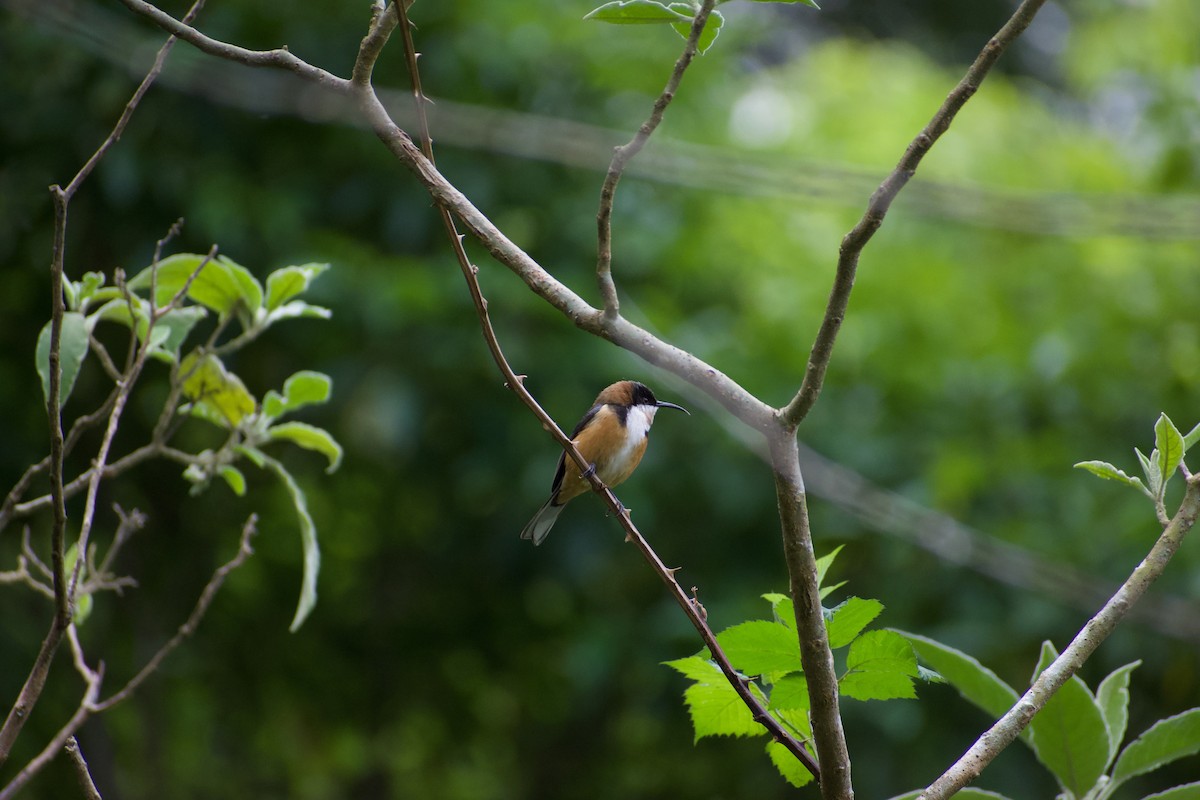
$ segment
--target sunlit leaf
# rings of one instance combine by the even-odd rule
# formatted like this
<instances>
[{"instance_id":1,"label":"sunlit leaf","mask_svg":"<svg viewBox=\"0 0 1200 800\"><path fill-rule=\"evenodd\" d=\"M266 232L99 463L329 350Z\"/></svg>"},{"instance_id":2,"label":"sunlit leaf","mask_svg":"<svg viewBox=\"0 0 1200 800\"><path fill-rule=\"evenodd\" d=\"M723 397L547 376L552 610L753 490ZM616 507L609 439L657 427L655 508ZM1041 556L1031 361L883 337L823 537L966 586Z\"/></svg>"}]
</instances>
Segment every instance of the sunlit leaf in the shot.
<instances>
[{"instance_id":1,"label":"sunlit leaf","mask_svg":"<svg viewBox=\"0 0 1200 800\"><path fill-rule=\"evenodd\" d=\"M62 407L73 388L83 361L89 351L89 342L87 322L83 315L77 312L64 312L60 331L59 348L59 407ZM47 322L40 333L36 344L35 365L42 384L44 399L49 403L50 387L50 373L51 323Z\"/></svg>"},{"instance_id":2,"label":"sunlit leaf","mask_svg":"<svg viewBox=\"0 0 1200 800\"><path fill-rule=\"evenodd\" d=\"M684 699L692 720L696 740L709 736L745 736L762 734L764 728L753 719L752 714L739 695L727 681L708 683L694 683L684 692Z\"/></svg>"},{"instance_id":3,"label":"sunlit leaf","mask_svg":"<svg viewBox=\"0 0 1200 800\"><path fill-rule=\"evenodd\" d=\"M329 462L327 473L335 472L341 462L343 450L330 433L324 429L301 422L287 422L270 427L267 432L270 439L290 441L304 448L318 452L326 456Z\"/></svg>"},{"instance_id":4,"label":"sunlit leaf","mask_svg":"<svg viewBox=\"0 0 1200 800\"><path fill-rule=\"evenodd\" d=\"M807 710L811 704L806 680L803 673L791 673L775 681L770 694L770 704L772 709L797 710Z\"/></svg>"},{"instance_id":5,"label":"sunlit leaf","mask_svg":"<svg viewBox=\"0 0 1200 800\"><path fill-rule=\"evenodd\" d=\"M1167 415L1163 412L1155 424L1156 446L1158 453L1158 466L1164 485L1176 471L1183 456L1185 447L1183 437Z\"/></svg>"},{"instance_id":6,"label":"sunlit leaf","mask_svg":"<svg viewBox=\"0 0 1200 800\"><path fill-rule=\"evenodd\" d=\"M1103 714L1091 691L1078 676L1072 676L1046 703L1030 724L1033 749L1039 761L1051 771L1062 786L1076 797L1081 797L1094 786L1108 763L1109 737ZM1057 657L1057 653L1049 642L1045 641L1035 678Z\"/></svg>"},{"instance_id":7,"label":"sunlit leaf","mask_svg":"<svg viewBox=\"0 0 1200 800\"><path fill-rule=\"evenodd\" d=\"M263 399L263 411L268 417L276 418L286 413L308 405L324 403L329 399L332 388L332 379L323 373L312 371L301 371L294 374L285 381L282 394L269 390Z\"/></svg>"},{"instance_id":8,"label":"sunlit leaf","mask_svg":"<svg viewBox=\"0 0 1200 800\"><path fill-rule=\"evenodd\" d=\"M206 407L217 414L199 413L206 419L221 420L223 427L234 428L248 415L256 410L256 402L243 383L235 374L227 371L219 358L211 354L198 361L196 354L192 353L184 359L179 368L184 378L182 386L184 396L197 407Z\"/></svg>"},{"instance_id":9,"label":"sunlit leaf","mask_svg":"<svg viewBox=\"0 0 1200 800\"><path fill-rule=\"evenodd\" d=\"M706 21L705 26L697 41L697 52L702 55L709 49L716 40L725 22L724 16L718 11L713 10ZM671 22L672 26L681 37L686 40L690 37L693 21L681 22ZM690 7L685 3L670 3L670 9L684 13L685 8L690 13Z\"/></svg>"},{"instance_id":10,"label":"sunlit leaf","mask_svg":"<svg viewBox=\"0 0 1200 800\"><path fill-rule=\"evenodd\" d=\"M883 611L883 605L877 600L852 597L830 610L826 624L831 649L849 645L861 631Z\"/></svg>"},{"instance_id":11,"label":"sunlit leaf","mask_svg":"<svg viewBox=\"0 0 1200 800\"><path fill-rule=\"evenodd\" d=\"M317 529L307 508L306 496L300 486L280 462L264 454L260 454L265 467L276 474L284 484L292 500L299 521L304 560L304 567L300 596L294 618L288 630L296 632L316 605L317 597L317 582L320 566L320 553L317 537Z\"/></svg>"},{"instance_id":12,"label":"sunlit leaf","mask_svg":"<svg viewBox=\"0 0 1200 800\"><path fill-rule=\"evenodd\" d=\"M287 266L274 271L267 276L265 306L268 311L272 311L306 290L314 279L330 268L330 264L311 263L302 265Z\"/></svg>"},{"instance_id":13,"label":"sunlit leaf","mask_svg":"<svg viewBox=\"0 0 1200 800\"><path fill-rule=\"evenodd\" d=\"M1077 463L1073 467L1086 470L1102 478L1121 482L1136 488L1145 493L1149 493L1148 489L1139 478L1130 476L1110 463L1101 461L1086 461Z\"/></svg>"},{"instance_id":14,"label":"sunlit leaf","mask_svg":"<svg viewBox=\"0 0 1200 800\"><path fill-rule=\"evenodd\" d=\"M795 632L782 625L764 620L753 620L730 627L717 636L718 643L725 652L734 668L749 675L777 672L789 672L801 669L799 645Z\"/></svg>"},{"instance_id":15,"label":"sunlit leaf","mask_svg":"<svg viewBox=\"0 0 1200 800\"><path fill-rule=\"evenodd\" d=\"M785 780L794 787L799 788L813 781L813 775L797 758L792 752L774 739L767 743L767 752L770 759Z\"/></svg>"},{"instance_id":16,"label":"sunlit leaf","mask_svg":"<svg viewBox=\"0 0 1200 800\"><path fill-rule=\"evenodd\" d=\"M598 7L586 15L583 19L599 21L615 24L659 24L679 21L690 22L690 15L686 16L654 0L615 0Z\"/></svg>"}]
</instances>

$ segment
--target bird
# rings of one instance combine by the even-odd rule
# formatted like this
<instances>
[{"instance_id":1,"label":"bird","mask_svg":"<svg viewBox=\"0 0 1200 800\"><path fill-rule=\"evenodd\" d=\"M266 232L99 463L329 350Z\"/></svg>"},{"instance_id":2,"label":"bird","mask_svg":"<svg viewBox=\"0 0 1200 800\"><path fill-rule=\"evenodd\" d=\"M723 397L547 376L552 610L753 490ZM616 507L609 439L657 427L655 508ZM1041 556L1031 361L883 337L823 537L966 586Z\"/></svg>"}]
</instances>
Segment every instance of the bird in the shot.
<instances>
[{"instance_id":1,"label":"bird","mask_svg":"<svg viewBox=\"0 0 1200 800\"><path fill-rule=\"evenodd\" d=\"M566 451L560 454L549 498L520 533L521 537L539 545L546 537L568 501L586 492L590 487L586 474L593 471L610 488L626 480L638 465L646 450L649 431L659 408L672 408L691 415L685 408L676 404L658 400L648 387L637 381L623 380L612 384L603 390L572 432L572 442L591 466L584 475L569 466Z\"/></svg>"}]
</instances>

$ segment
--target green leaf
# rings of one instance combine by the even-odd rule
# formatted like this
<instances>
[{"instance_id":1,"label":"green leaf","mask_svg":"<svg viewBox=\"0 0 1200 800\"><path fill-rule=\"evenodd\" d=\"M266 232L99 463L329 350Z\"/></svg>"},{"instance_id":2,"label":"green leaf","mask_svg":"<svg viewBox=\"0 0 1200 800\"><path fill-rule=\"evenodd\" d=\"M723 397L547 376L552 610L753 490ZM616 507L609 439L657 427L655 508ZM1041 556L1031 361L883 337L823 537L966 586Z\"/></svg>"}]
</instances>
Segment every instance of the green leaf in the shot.
<instances>
[{"instance_id":1,"label":"green leaf","mask_svg":"<svg viewBox=\"0 0 1200 800\"><path fill-rule=\"evenodd\" d=\"M1157 464L1160 472L1163 477L1163 486L1174 475L1184 454L1184 438L1166 414L1162 412L1155 425L1156 449L1159 455Z\"/></svg>"},{"instance_id":2,"label":"green leaf","mask_svg":"<svg viewBox=\"0 0 1200 800\"><path fill-rule=\"evenodd\" d=\"M1168 763L1200 752L1200 708L1194 708L1177 715L1158 721L1130 744L1118 758L1112 774L1113 785L1119 784L1132 777L1150 772Z\"/></svg>"},{"instance_id":3,"label":"green leaf","mask_svg":"<svg viewBox=\"0 0 1200 800\"><path fill-rule=\"evenodd\" d=\"M261 285L244 267L223 256L219 256L204 263L207 256L199 254L175 254L158 262L157 274L154 278L156 288L154 300L156 306L161 308L167 305L195 273L187 293L188 297L216 312L223 317L240 308L254 314L263 304L263 292ZM128 282L129 287L136 290L149 289L154 269L153 264L141 271Z\"/></svg>"},{"instance_id":4,"label":"green leaf","mask_svg":"<svg viewBox=\"0 0 1200 800\"><path fill-rule=\"evenodd\" d=\"M775 681L770 694L770 705L771 709L796 710L807 710L810 706L810 700L806 680L803 673L790 673Z\"/></svg>"},{"instance_id":5,"label":"green leaf","mask_svg":"<svg viewBox=\"0 0 1200 800\"><path fill-rule=\"evenodd\" d=\"M74 287L76 295L76 303L72 310L85 310L89 302L100 288L104 285L106 277L102 272L88 271Z\"/></svg>"},{"instance_id":6,"label":"green leaf","mask_svg":"<svg viewBox=\"0 0 1200 800\"><path fill-rule=\"evenodd\" d=\"M241 497L245 495L246 487L245 477L241 471L231 465L222 465L218 471L221 476L234 492L237 496Z\"/></svg>"},{"instance_id":7,"label":"green leaf","mask_svg":"<svg viewBox=\"0 0 1200 800\"><path fill-rule=\"evenodd\" d=\"M1101 709L1108 732L1110 746L1108 766L1116 755L1124 738L1127 726L1129 697L1128 687L1132 670L1141 664L1140 660L1121 667L1110 674L1102 681L1097 690L1096 699Z\"/></svg>"},{"instance_id":8,"label":"green leaf","mask_svg":"<svg viewBox=\"0 0 1200 800\"><path fill-rule=\"evenodd\" d=\"M59 347L59 408L61 408L72 390L77 378L83 361L89 350L88 324L83 315L77 312L64 312L61 325ZM49 363L51 338L51 323L47 322L40 333L36 344L35 357L35 367L41 380L45 401L49 403L50 387L50 367Z\"/></svg>"},{"instance_id":9,"label":"green leaf","mask_svg":"<svg viewBox=\"0 0 1200 800\"><path fill-rule=\"evenodd\" d=\"M912 644L919 658L936 671L968 701L982 710L994 719L1001 717L1019 698L1018 694L1005 682L971 656L939 642L919 635L896 630ZM1030 736L1027 728L1020 736L1029 742Z\"/></svg>"},{"instance_id":10,"label":"green leaf","mask_svg":"<svg viewBox=\"0 0 1200 800\"><path fill-rule=\"evenodd\" d=\"M1197 440L1200 440L1200 424L1197 424L1189 433L1184 436L1184 448L1185 452L1191 448L1195 444Z\"/></svg>"},{"instance_id":11,"label":"green leaf","mask_svg":"<svg viewBox=\"0 0 1200 800\"><path fill-rule=\"evenodd\" d=\"M273 426L267 430L268 437L273 440L285 440L290 441L304 448L318 452L326 456L330 462L325 472L332 473L340 466L343 453L342 448L328 431L318 427L299 422L288 422Z\"/></svg>"},{"instance_id":12,"label":"green leaf","mask_svg":"<svg viewBox=\"0 0 1200 800\"><path fill-rule=\"evenodd\" d=\"M777 741L771 740L767 745L767 753L771 761L784 779L794 787L799 788L811 782L813 777L810 771L785 747Z\"/></svg>"},{"instance_id":13,"label":"green leaf","mask_svg":"<svg viewBox=\"0 0 1200 800\"><path fill-rule=\"evenodd\" d=\"M184 396L193 402L199 416L231 429L236 428L244 418L256 410L256 402L239 378L226 370L219 358L211 354L198 361L194 351L181 362L180 371L184 378L182 387Z\"/></svg>"},{"instance_id":14,"label":"green leaf","mask_svg":"<svg viewBox=\"0 0 1200 800\"><path fill-rule=\"evenodd\" d=\"M1031 720L1032 746L1038 760L1052 772L1062 787L1077 797L1082 797L1096 784L1108 763L1109 747L1108 731L1102 711L1085 683L1077 676L1072 676L1046 703L1040 712ZM1044 642L1035 678L1057 657L1057 653L1049 642Z\"/></svg>"},{"instance_id":15,"label":"green leaf","mask_svg":"<svg viewBox=\"0 0 1200 800\"><path fill-rule=\"evenodd\" d=\"M1121 482L1136 488L1144 493L1151 493L1139 478L1130 476L1110 463L1101 461L1086 461L1077 463L1073 467L1084 469L1102 478Z\"/></svg>"},{"instance_id":16,"label":"green leaf","mask_svg":"<svg viewBox=\"0 0 1200 800\"><path fill-rule=\"evenodd\" d=\"M718 10L712 10L697 41L697 52L702 55L709 49L716 40L724 24L724 17ZM689 38L694 22L694 18L686 22L671 22L672 26L685 41ZM669 8L683 13L691 11L691 7L686 3L671 3ZM687 16L692 16L689 12Z\"/></svg>"},{"instance_id":17,"label":"green leaf","mask_svg":"<svg viewBox=\"0 0 1200 800\"><path fill-rule=\"evenodd\" d=\"M690 22L690 15L686 16L652 0L615 0L594 9L582 19L599 21L615 24L659 24L679 21Z\"/></svg>"},{"instance_id":18,"label":"green leaf","mask_svg":"<svg viewBox=\"0 0 1200 800\"><path fill-rule=\"evenodd\" d=\"M739 624L727 629L717 636L718 643L725 652L734 668L748 675L796 671L801 669L799 645L794 632L785 626L765 620L755 620Z\"/></svg>"},{"instance_id":19,"label":"green leaf","mask_svg":"<svg viewBox=\"0 0 1200 800\"><path fill-rule=\"evenodd\" d=\"M693 723L696 741L706 736L751 736L763 733L763 727L754 720L750 711L734 689L727 681L708 683L695 683L684 692L684 699Z\"/></svg>"},{"instance_id":20,"label":"green leaf","mask_svg":"<svg viewBox=\"0 0 1200 800\"><path fill-rule=\"evenodd\" d=\"M318 544L316 527L308 511L305 494L297 482L279 461L260 453L265 467L276 474L283 482L291 498L299 519L304 561L304 569L300 596L294 618L289 628L291 632L297 631L315 606L317 598L317 581L320 565L320 553Z\"/></svg>"},{"instance_id":21,"label":"green leaf","mask_svg":"<svg viewBox=\"0 0 1200 800\"><path fill-rule=\"evenodd\" d=\"M1152 497L1157 498L1161 497L1163 486L1163 477L1158 461L1158 451L1156 450L1148 457L1135 447L1135 453L1141 464Z\"/></svg>"},{"instance_id":22,"label":"green leaf","mask_svg":"<svg viewBox=\"0 0 1200 800\"><path fill-rule=\"evenodd\" d=\"M761 596L771 604L774 618L777 623L794 630L795 626L795 615L793 602L788 596L778 593L769 593Z\"/></svg>"},{"instance_id":23,"label":"green leaf","mask_svg":"<svg viewBox=\"0 0 1200 800\"><path fill-rule=\"evenodd\" d=\"M918 675L918 667L913 645L902 636L892 631L881 630L866 633L855 640L850 646L847 657L848 672L839 683L841 692L847 696L862 700L908 698L916 698L912 679Z\"/></svg>"},{"instance_id":24,"label":"green leaf","mask_svg":"<svg viewBox=\"0 0 1200 800\"><path fill-rule=\"evenodd\" d=\"M852 642L866 626L882 612L884 606L877 600L852 597L830 610L826 623L830 648L842 647Z\"/></svg>"},{"instance_id":25,"label":"green leaf","mask_svg":"<svg viewBox=\"0 0 1200 800\"><path fill-rule=\"evenodd\" d=\"M235 445L233 449L237 453L245 457L255 465L260 468L265 468L267 455L257 448L243 445Z\"/></svg>"},{"instance_id":26,"label":"green leaf","mask_svg":"<svg viewBox=\"0 0 1200 800\"><path fill-rule=\"evenodd\" d=\"M194 326L208 314L204 308L194 306L174 309L160 317L156 322L154 328L155 333L162 335L162 339L155 343L155 350L169 354L174 358L178 357L179 350Z\"/></svg>"},{"instance_id":27,"label":"green leaf","mask_svg":"<svg viewBox=\"0 0 1200 800\"><path fill-rule=\"evenodd\" d=\"M294 374L285 381L282 395L274 391L268 391L263 400L263 413L270 418L277 418L288 412L308 405L324 403L330 398L332 387L332 379L325 374L313 371L301 371Z\"/></svg>"},{"instance_id":28,"label":"green leaf","mask_svg":"<svg viewBox=\"0 0 1200 800\"><path fill-rule=\"evenodd\" d=\"M274 310L289 300L306 291L314 279L329 269L330 265L326 263L311 263L302 265L287 266L274 271L267 276L265 308L269 311Z\"/></svg>"},{"instance_id":29,"label":"green leaf","mask_svg":"<svg viewBox=\"0 0 1200 800\"><path fill-rule=\"evenodd\" d=\"M1174 787L1165 791L1146 796L1143 800L1200 800L1200 782L1196 782Z\"/></svg>"},{"instance_id":30,"label":"green leaf","mask_svg":"<svg viewBox=\"0 0 1200 800\"><path fill-rule=\"evenodd\" d=\"M282 320L296 318L310 318L329 319L333 315L330 310L322 307L311 305L303 301L295 300L284 304L272 310L267 314L265 324L272 324Z\"/></svg>"},{"instance_id":31,"label":"green leaf","mask_svg":"<svg viewBox=\"0 0 1200 800\"><path fill-rule=\"evenodd\" d=\"M702 655L695 655L677 660L662 662L665 666L672 668L691 680L699 682L726 681L724 674L714 662Z\"/></svg>"}]
</instances>

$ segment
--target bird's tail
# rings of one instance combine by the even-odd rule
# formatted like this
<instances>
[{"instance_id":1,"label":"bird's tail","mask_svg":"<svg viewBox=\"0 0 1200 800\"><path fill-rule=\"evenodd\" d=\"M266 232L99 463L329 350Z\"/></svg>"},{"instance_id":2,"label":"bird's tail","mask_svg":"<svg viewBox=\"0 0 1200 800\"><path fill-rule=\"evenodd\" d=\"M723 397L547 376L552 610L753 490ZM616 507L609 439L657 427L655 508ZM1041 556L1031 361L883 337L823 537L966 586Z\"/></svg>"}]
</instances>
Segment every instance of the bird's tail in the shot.
<instances>
[{"instance_id":1,"label":"bird's tail","mask_svg":"<svg viewBox=\"0 0 1200 800\"><path fill-rule=\"evenodd\" d=\"M521 539L531 539L534 545L540 545L547 536L565 505L554 505L554 497L551 497L539 510L521 532Z\"/></svg>"}]
</instances>

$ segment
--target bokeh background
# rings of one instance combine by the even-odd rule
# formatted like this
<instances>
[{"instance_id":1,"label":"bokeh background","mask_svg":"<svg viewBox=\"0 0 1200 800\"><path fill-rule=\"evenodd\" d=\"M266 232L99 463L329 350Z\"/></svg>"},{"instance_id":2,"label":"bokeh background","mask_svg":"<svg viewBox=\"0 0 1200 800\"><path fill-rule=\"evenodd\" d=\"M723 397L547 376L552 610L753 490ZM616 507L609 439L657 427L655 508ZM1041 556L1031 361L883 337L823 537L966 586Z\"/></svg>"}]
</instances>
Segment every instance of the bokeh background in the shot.
<instances>
[{"instance_id":1,"label":"bokeh background","mask_svg":"<svg viewBox=\"0 0 1200 800\"><path fill-rule=\"evenodd\" d=\"M502 385L427 196L347 112L280 75L223 65L180 44L125 135L71 205L67 271L140 269L175 218L187 218L178 251L220 250L259 274L289 263L332 262L310 294L334 319L280 325L231 364L258 396L302 367L334 376L334 401L302 417L332 430L347 449L342 470L328 477L317 455L280 450L307 490L324 552L318 608L299 633L288 633L302 566L294 516L278 483L248 467L248 499L217 485L197 500L171 463L144 467L104 488L99 536L112 535L114 501L151 518L119 565L140 587L99 602L82 636L115 687L173 633L252 510L262 515L255 557L229 580L197 634L130 702L88 724L79 736L105 798L790 798L756 740L692 740L680 677L659 663L698 651L696 635L596 502L581 499L536 551L516 535L543 500L558 451ZM832 577L887 606L880 623L930 635L969 652L1017 687L1026 685L1043 639L1064 647L1098 602L1094 592L1125 577L1157 535L1151 506L1136 493L1070 468L1077 460L1107 459L1132 472L1161 410L1186 430L1200 420L1200 36L1200 9L1189 0L1087 0L1048 4L934 150L866 253L822 399L800 433L811 457L812 521L819 553L845 544ZM784 404L797 387L829 286L840 238L1014 2L828 0L823 10L732 2L717 46L693 66L656 142L621 183L614 222L616 274L630 318L718 366L769 403ZM584 0L417 2L412 11L442 171L523 248L574 289L594 301L595 209L608 153L644 119L683 42L667 28L583 23ZM715 629L770 613L761 593L786 589L771 478L751 436L690 387L577 330L474 246L494 321L512 364L559 423L571 426L599 389L616 378L640 378L694 415L661 419L644 466L619 494L685 585L698 585ZM50 183L68 181L109 130L163 37L116 3L2 0L0 17L0 487L48 450L32 349L49 312ZM1200 551L1189 540L1152 596L1155 605L1112 637L1082 673L1090 684L1134 659L1130 733L1200 703ZM925 785L961 753L988 721L946 687L925 686L918 701L844 705L859 797L878 798ZM344 76L366 25L367 3L235 1L204 11L205 32L252 48L279 46ZM0 699L16 695L50 616L44 599L0 586ZM40 748L78 701L80 683L62 658L2 780ZM1011 748L978 782L1016 798L1053 797L1054 783L1022 747ZM120 453L147 436L164 374L151 370L122 427ZM376 72L402 121L408 112L400 44L394 41ZM1195 757L1123 790L1131 799L1200 774ZM107 387L93 362L66 407L68 417L93 408ZM66 764L55 765L28 790L29 797L76 797ZM979 547L931 551L931 533L951 526ZM0 534L0 569L12 569L20 538L16 525ZM1002 545L1042 571L1040 583L996 554ZM35 518L31 533L44 544L48 520ZM204 446L200 423L182 441Z\"/></svg>"}]
</instances>

